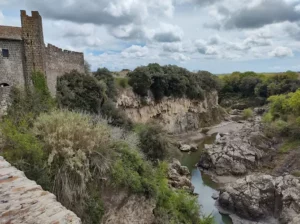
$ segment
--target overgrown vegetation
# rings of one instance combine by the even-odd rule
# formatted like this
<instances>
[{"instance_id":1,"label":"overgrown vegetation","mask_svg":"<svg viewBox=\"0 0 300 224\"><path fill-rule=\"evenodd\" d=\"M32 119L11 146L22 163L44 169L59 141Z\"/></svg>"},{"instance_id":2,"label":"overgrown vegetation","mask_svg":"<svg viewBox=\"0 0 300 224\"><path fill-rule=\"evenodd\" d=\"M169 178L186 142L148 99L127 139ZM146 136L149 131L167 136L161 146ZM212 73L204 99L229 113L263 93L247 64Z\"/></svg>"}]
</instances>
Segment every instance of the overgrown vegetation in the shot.
<instances>
[{"instance_id":1,"label":"overgrown vegetation","mask_svg":"<svg viewBox=\"0 0 300 224\"><path fill-rule=\"evenodd\" d=\"M251 108L249 108L244 110L243 109L243 114L242 114L244 119L248 119L253 117L253 112Z\"/></svg>"},{"instance_id":2,"label":"overgrown vegetation","mask_svg":"<svg viewBox=\"0 0 300 224\"><path fill-rule=\"evenodd\" d=\"M172 157L176 154L177 150L176 150L174 142L172 140L162 128L161 126L155 123L147 123L149 124L143 126L138 132L140 140L140 144L139 145L144 154L146 155L147 159L155 163L159 162L160 161L166 160Z\"/></svg>"},{"instance_id":3,"label":"overgrown vegetation","mask_svg":"<svg viewBox=\"0 0 300 224\"><path fill-rule=\"evenodd\" d=\"M296 72L288 71L284 73L271 75L272 74L259 74L252 72L244 72L246 73L235 72L230 75L219 76L223 86L220 92L220 101L227 100L234 97L237 98L250 98L254 99L256 98L258 102L262 102L269 97L273 95L283 94L291 92L295 92L300 86L300 81Z\"/></svg>"},{"instance_id":4,"label":"overgrown vegetation","mask_svg":"<svg viewBox=\"0 0 300 224\"><path fill-rule=\"evenodd\" d=\"M129 83L132 87L134 92L143 97L148 95L151 90L154 97L157 101L161 100L165 96L170 96L178 98L185 97L192 99L203 100L206 91L216 90L220 89L220 84L217 78L208 72L202 71L196 72L198 73L193 73L183 68L171 65L163 66L158 65L160 64L149 64L148 66L144 66L136 68L136 69L128 74L129 78Z\"/></svg>"},{"instance_id":5,"label":"overgrown vegetation","mask_svg":"<svg viewBox=\"0 0 300 224\"><path fill-rule=\"evenodd\" d=\"M89 75L83 74L78 73L77 71L73 71L62 76L58 78L57 87L57 99L58 103L61 108L67 108L71 110L82 111L94 114L100 114L109 121L110 124L117 126L122 126L128 128L132 125L130 121L123 112L117 109L114 102L117 93L116 92L115 83L113 78L111 74L106 68L100 69L95 73L95 77Z\"/></svg>"},{"instance_id":6,"label":"overgrown vegetation","mask_svg":"<svg viewBox=\"0 0 300 224\"><path fill-rule=\"evenodd\" d=\"M39 73L33 75L33 88L26 92L14 89L12 93L12 103L8 111L8 115L3 118L0 125L2 141L1 153L10 162L26 173L27 177L36 181L46 190L53 192L61 203L81 217L84 224L100 223L102 217L105 212L105 206L101 193L104 188L117 192L122 189L126 189L130 194L137 194L156 200L155 216L157 224L174 223L185 223L189 224L202 223L212 223L211 218L200 218L199 211L199 206L195 197L184 191L173 190L168 186L167 173L167 164L162 160L167 159L170 143L164 132L158 126L150 125L141 129L138 135L122 128L110 126L111 120L99 116L105 109L112 113L113 109L106 106L108 97L106 88L110 79L95 78L91 76L78 73L74 71L59 78L57 88L57 100L60 107L65 109L58 109L49 93L44 76Z\"/></svg>"},{"instance_id":7,"label":"overgrown vegetation","mask_svg":"<svg viewBox=\"0 0 300 224\"><path fill-rule=\"evenodd\" d=\"M283 137L289 141L283 146L282 150L283 152L288 151L289 148L294 148L296 144L294 143L300 141L300 90L296 90L298 91L292 93L286 94L277 95L269 97L268 100L270 103L270 109L268 113L264 115L263 120L265 124L265 131L268 136L273 137Z\"/></svg>"}]
</instances>

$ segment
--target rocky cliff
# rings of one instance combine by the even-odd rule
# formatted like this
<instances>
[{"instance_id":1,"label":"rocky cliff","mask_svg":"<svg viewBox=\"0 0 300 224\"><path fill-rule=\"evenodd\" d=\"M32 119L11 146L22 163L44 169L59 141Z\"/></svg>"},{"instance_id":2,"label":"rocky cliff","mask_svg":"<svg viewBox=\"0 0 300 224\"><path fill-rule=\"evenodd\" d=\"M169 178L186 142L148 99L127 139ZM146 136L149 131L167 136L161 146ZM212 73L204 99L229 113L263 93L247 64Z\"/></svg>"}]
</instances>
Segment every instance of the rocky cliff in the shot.
<instances>
[{"instance_id":1,"label":"rocky cliff","mask_svg":"<svg viewBox=\"0 0 300 224\"><path fill-rule=\"evenodd\" d=\"M207 93L203 101L184 98L177 98L165 97L159 102L155 102L152 96L143 98L135 94L129 89L127 89L120 94L117 103L117 107L123 109L127 115L133 122L140 123L145 123L153 119L159 121L160 124L164 126L166 131L173 133L178 133L192 130L218 123L223 119L225 112L218 104L218 93L214 91Z\"/></svg>"}]
</instances>

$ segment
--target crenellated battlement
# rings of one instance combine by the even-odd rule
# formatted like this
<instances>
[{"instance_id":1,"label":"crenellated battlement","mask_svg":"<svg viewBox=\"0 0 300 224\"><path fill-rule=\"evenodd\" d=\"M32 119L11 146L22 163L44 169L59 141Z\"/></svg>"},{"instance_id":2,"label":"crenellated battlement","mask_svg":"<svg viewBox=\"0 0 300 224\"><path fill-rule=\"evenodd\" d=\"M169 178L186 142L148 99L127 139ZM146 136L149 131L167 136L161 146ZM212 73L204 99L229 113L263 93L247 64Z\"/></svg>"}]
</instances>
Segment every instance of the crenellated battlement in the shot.
<instances>
[{"instance_id":1,"label":"crenellated battlement","mask_svg":"<svg viewBox=\"0 0 300 224\"><path fill-rule=\"evenodd\" d=\"M51 44L48 44L46 47L47 51L50 52L48 51L57 52L70 54L79 55L83 55L83 53L81 52L71 51L63 49Z\"/></svg>"},{"instance_id":2,"label":"crenellated battlement","mask_svg":"<svg viewBox=\"0 0 300 224\"><path fill-rule=\"evenodd\" d=\"M38 11L33 11L28 16L25 10L21 10L20 14L22 27L12 27L0 26L0 49L6 49L9 55L5 57L0 54L0 71L1 75L0 79L0 83L6 83L15 86L31 86L31 73L37 71L43 72L46 76L49 88L52 94L55 95L57 78L72 70L77 70L80 72L84 72L84 54L79 52L71 51L60 48L50 44L46 46L44 42L42 18Z\"/></svg>"}]
</instances>

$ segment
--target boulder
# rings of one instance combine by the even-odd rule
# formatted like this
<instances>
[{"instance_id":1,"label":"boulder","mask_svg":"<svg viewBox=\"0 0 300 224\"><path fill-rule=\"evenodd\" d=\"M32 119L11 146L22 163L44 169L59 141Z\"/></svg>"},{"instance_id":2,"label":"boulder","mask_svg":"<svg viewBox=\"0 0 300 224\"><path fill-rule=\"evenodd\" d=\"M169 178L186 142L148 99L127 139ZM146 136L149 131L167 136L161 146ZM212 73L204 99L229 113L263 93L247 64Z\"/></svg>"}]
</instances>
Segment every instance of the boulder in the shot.
<instances>
[{"instance_id":1,"label":"boulder","mask_svg":"<svg viewBox=\"0 0 300 224\"><path fill-rule=\"evenodd\" d=\"M216 200L219 198L219 192L215 192L216 193L213 193L212 197L215 201Z\"/></svg>"},{"instance_id":2,"label":"boulder","mask_svg":"<svg viewBox=\"0 0 300 224\"><path fill-rule=\"evenodd\" d=\"M236 182L226 185L221 191L219 195L218 204L221 208L242 218L254 221L260 221L273 218L284 224L291 223L299 223L300 217L300 180L290 175L275 177L268 175L259 174L257 175L250 175L236 181Z\"/></svg>"},{"instance_id":3,"label":"boulder","mask_svg":"<svg viewBox=\"0 0 300 224\"><path fill-rule=\"evenodd\" d=\"M208 169L218 175L242 175L247 174L248 171L254 170L262 166L267 160L271 160L276 151L272 146L273 142L264 136L260 130L259 119L252 123L246 122L243 127L239 132L232 132L227 135L219 135L214 144L212 145L205 145L205 152L201 156L198 166L204 169Z\"/></svg>"},{"instance_id":4,"label":"boulder","mask_svg":"<svg viewBox=\"0 0 300 224\"><path fill-rule=\"evenodd\" d=\"M181 166L180 162L178 160L174 159L173 159L172 163L169 164L168 171L168 175L169 185L173 187L173 188L180 189L189 190L187 191L193 192L194 190L194 188L190 180L190 174L189 169L185 166Z\"/></svg>"},{"instance_id":5,"label":"boulder","mask_svg":"<svg viewBox=\"0 0 300 224\"><path fill-rule=\"evenodd\" d=\"M184 144L180 146L180 150L183 152L190 152L192 148L190 145Z\"/></svg>"}]
</instances>

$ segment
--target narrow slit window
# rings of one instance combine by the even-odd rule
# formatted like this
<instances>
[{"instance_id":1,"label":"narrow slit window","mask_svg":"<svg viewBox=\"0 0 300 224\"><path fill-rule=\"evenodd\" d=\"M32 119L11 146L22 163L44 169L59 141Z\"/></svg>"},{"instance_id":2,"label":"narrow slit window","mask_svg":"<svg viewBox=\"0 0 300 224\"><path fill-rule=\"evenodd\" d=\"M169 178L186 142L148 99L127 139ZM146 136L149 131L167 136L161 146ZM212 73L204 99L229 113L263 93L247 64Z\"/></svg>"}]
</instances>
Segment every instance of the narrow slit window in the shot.
<instances>
[{"instance_id":1,"label":"narrow slit window","mask_svg":"<svg viewBox=\"0 0 300 224\"><path fill-rule=\"evenodd\" d=\"M2 56L8 58L9 56L9 50L7 49L2 49Z\"/></svg>"}]
</instances>

